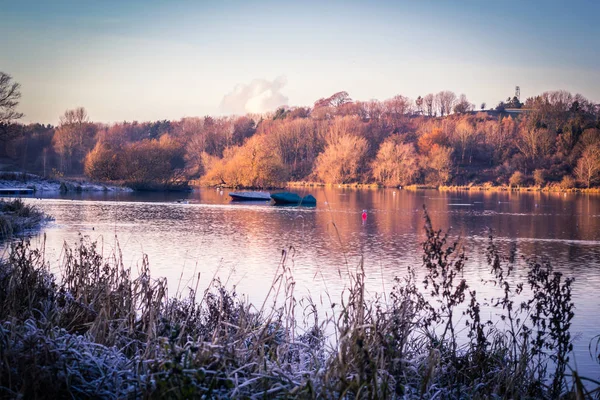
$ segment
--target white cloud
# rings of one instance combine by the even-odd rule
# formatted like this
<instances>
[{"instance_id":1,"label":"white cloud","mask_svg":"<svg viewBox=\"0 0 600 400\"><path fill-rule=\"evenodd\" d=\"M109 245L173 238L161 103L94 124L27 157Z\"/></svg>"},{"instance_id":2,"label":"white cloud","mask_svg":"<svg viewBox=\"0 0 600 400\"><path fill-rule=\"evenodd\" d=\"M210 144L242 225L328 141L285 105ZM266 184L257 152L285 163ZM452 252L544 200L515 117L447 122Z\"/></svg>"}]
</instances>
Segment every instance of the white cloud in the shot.
<instances>
[{"instance_id":1,"label":"white cloud","mask_svg":"<svg viewBox=\"0 0 600 400\"><path fill-rule=\"evenodd\" d=\"M241 83L236 85L233 91L224 96L221 102L220 108L222 112L232 114L242 115L248 113L261 113L274 110L283 105L287 105L289 98L280 92L286 84L287 80L283 75L272 81L264 79L254 79L248 84Z\"/></svg>"}]
</instances>

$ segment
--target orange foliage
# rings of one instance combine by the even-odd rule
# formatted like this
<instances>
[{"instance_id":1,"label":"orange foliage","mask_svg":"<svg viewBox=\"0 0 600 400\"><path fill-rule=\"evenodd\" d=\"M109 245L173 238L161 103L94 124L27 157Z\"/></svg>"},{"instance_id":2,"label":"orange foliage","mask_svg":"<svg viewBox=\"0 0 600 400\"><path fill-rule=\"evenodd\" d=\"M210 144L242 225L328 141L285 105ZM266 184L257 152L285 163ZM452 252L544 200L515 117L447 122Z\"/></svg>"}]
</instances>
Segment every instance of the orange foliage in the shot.
<instances>
[{"instance_id":1,"label":"orange foliage","mask_svg":"<svg viewBox=\"0 0 600 400\"><path fill-rule=\"evenodd\" d=\"M420 136L418 140L418 145L419 151L423 154L429 154L434 145L443 146L447 145L448 139L445 133L439 128L434 128L434 129Z\"/></svg>"},{"instance_id":2,"label":"orange foliage","mask_svg":"<svg viewBox=\"0 0 600 400\"><path fill-rule=\"evenodd\" d=\"M413 183L419 173L418 158L413 144L409 144L401 143L396 136L391 136L381 145L376 158L372 165L372 174L376 181L386 186L392 186L407 185Z\"/></svg>"},{"instance_id":3,"label":"orange foliage","mask_svg":"<svg viewBox=\"0 0 600 400\"><path fill-rule=\"evenodd\" d=\"M241 147L225 149L223 160L213 160L203 180L206 184L217 185L226 185L234 187L245 187L266 188L282 186L287 179L287 171L272 141L266 135L256 135L251 138Z\"/></svg>"}]
</instances>

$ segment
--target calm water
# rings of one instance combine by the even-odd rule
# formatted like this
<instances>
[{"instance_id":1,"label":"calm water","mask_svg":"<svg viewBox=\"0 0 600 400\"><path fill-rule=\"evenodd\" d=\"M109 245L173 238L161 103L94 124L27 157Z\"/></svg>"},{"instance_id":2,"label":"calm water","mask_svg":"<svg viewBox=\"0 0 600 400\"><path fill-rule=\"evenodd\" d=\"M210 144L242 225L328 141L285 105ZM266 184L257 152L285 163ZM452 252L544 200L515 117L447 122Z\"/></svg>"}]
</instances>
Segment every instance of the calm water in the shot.
<instances>
[{"instance_id":1,"label":"calm water","mask_svg":"<svg viewBox=\"0 0 600 400\"><path fill-rule=\"evenodd\" d=\"M426 191L317 189L297 191L313 194L318 200L317 208L276 207L261 203L247 204L231 203L227 193L206 189L185 195L189 204L176 203L183 194L101 194L62 198L28 199L56 219L44 229L47 253L54 262L60 258L63 242L75 243L80 233L102 243L105 255L114 250L117 240L127 263L135 269L144 254L148 254L153 275L168 277L171 296L181 287L185 287L197 273L201 273L200 286L205 285L216 275L257 303L262 300L277 270L283 250L288 250L298 296L310 293L314 300L326 302L326 294L338 302L340 292L348 283L346 270L355 270L363 256L370 294L390 291L394 275L404 275L407 265L420 266L424 224L422 206L426 204L435 228L450 229L451 234L461 238L469 255L466 278L482 297L491 293L480 281L489 277L484 253L490 228L502 248L516 247L519 256L546 255L556 269L575 278L574 298L577 308L572 333L577 336L575 356L579 372L596 379L600 377L600 367L589 355L588 344L600 330L600 196L554 193L445 193ZM527 272L522 262L515 275L523 277ZM368 218L364 223L360 217L363 209L367 210ZM42 240L39 235L34 239L39 245Z\"/></svg>"}]
</instances>

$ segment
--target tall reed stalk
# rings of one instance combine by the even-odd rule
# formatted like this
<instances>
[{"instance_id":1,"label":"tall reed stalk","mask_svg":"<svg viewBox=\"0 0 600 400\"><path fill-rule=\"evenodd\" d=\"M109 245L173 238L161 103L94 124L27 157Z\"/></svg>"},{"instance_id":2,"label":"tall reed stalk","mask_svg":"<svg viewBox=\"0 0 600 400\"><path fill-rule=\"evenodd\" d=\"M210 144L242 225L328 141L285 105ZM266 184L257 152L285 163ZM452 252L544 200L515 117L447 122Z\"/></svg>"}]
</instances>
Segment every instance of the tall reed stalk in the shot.
<instances>
[{"instance_id":1,"label":"tall reed stalk","mask_svg":"<svg viewBox=\"0 0 600 400\"><path fill-rule=\"evenodd\" d=\"M542 259L527 260L527 282L514 283L515 254L502 255L491 237L486 254L491 273L487 283L501 288L501 295L485 300L461 278L468 260L459 243L434 228L426 212L422 267L409 266L407 276L396 278L391 292L384 296L366 294L364 259L355 267L348 266L351 282L323 317L314 299L295 297L295 282L289 263L295 249L284 249L278 270L262 303L256 306L214 278L206 291L198 292L199 275L187 293L169 299L166 280L151 278L148 258L144 257L136 277L124 265L120 250L105 258L96 244L83 237L75 246L65 245L59 277L52 276L42 250L34 249L25 240L13 244L7 258L0 264L0 396L10 398L232 398L255 399L288 398L308 399L483 398L598 398L600 383L570 371L569 356L572 349L570 326L574 311L571 293L572 278L565 278ZM487 320L481 315L484 302L500 317L496 320Z\"/></svg>"}]
</instances>

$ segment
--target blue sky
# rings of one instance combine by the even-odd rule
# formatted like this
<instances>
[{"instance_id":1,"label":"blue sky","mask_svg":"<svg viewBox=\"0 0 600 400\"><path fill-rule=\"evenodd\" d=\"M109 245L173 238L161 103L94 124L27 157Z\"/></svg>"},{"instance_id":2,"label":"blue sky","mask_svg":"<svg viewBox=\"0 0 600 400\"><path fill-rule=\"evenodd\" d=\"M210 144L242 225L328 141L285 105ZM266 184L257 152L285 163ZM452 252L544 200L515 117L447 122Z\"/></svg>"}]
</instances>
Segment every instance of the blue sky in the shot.
<instances>
[{"instance_id":1,"label":"blue sky","mask_svg":"<svg viewBox=\"0 0 600 400\"><path fill-rule=\"evenodd\" d=\"M520 85L523 98L548 90L563 89L581 93L594 101L600 101L600 24L595 23L600 11L600 2L591 0L569 1L371 1L287 2L275 1L164 1L0 1L0 70L12 75L23 86L20 110L26 114L24 121L56 123L60 114L70 107L85 106L94 121L178 119L182 117L225 113L221 101L237 87L260 87L273 101L248 103L247 110L270 106L283 97L291 105L310 105L317 99L345 89L357 100L384 99L400 93L412 98L445 89L466 94L473 103L492 105L514 93L514 85Z\"/></svg>"}]
</instances>

